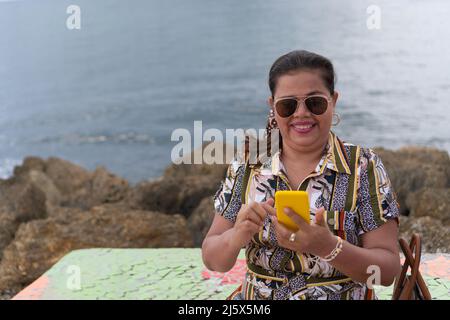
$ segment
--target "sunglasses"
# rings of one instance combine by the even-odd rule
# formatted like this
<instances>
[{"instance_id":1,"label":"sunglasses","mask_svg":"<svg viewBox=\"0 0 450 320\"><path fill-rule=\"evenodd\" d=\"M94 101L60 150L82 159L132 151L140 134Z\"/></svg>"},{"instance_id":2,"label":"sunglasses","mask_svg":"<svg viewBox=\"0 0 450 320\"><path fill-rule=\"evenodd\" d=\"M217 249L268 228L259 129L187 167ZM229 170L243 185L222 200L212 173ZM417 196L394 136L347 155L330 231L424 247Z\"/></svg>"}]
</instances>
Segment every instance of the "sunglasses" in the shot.
<instances>
[{"instance_id":1,"label":"sunglasses","mask_svg":"<svg viewBox=\"0 0 450 320\"><path fill-rule=\"evenodd\" d=\"M275 109L279 116L285 118L290 116L295 113L301 101L310 112L316 115L321 115L327 110L329 102L331 102L331 98L324 95L309 95L311 96L297 97L287 97L276 99L274 103Z\"/></svg>"}]
</instances>

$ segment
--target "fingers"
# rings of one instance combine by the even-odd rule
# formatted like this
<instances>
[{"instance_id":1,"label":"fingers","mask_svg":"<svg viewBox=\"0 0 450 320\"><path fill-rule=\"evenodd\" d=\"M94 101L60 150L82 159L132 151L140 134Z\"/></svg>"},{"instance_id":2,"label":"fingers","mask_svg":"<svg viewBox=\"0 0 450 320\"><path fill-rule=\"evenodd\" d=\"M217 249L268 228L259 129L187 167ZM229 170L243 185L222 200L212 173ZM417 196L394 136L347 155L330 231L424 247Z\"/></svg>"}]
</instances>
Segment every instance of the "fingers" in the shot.
<instances>
[{"instance_id":1,"label":"fingers","mask_svg":"<svg viewBox=\"0 0 450 320\"><path fill-rule=\"evenodd\" d=\"M261 205L263 208L269 215L276 216L276 208L273 207L274 201L271 197L270 199L266 201L261 203Z\"/></svg>"},{"instance_id":2,"label":"fingers","mask_svg":"<svg viewBox=\"0 0 450 320\"><path fill-rule=\"evenodd\" d=\"M267 204L272 207L274 207L274 204L275 202L273 198L270 198L264 202L263 203Z\"/></svg>"},{"instance_id":3,"label":"fingers","mask_svg":"<svg viewBox=\"0 0 450 320\"><path fill-rule=\"evenodd\" d=\"M256 215L255 218L261 221L261 223L263 222L267 214L263 208L261 207L260 203L254 202L252 202L249 207L250 210Z\"/></svg>"},{"instance_id":4,"label":"fingers","mask_svg":"<svg viewBox=\"0 0 450 320\"><path fill-rule=\"evenodd\" d=\"M293 231L288 229L276 220L275 219L274 223L277 234L281 239L288 239L292 233Z\"/></svg>"},{"instance_id":5,"label":"fingers","mask_svg":"<svg viewBox=\"0 0 450 320\"><path fill-rule=\"evenodd\" d=\"M270 216L276 217L276 210L273 206L274 204L274 200L275 199L271 198L263 202L259 203L255 201L249 204L246 209L243 213L242 217L242 221L249 220L258 225L262 226L266 217L269 213Z\"/></svg>"},{"instance_id":6,"label":"fingers","mask_svg":"<svg viewBox=\"0 0 450 320\"><path fill-rule=\"evenodd\" d=\"M279 245L283 247L291 250L295 250L293 242L289 241L289 239L293 231L285 227L275 219L273 223L274 223L274 225L277 241ZM296 232L296 238L299 238L299 232Z\"/></svg>"},{"instance_id":7,"label":"fingers","mask_svg":"<svg viewBox=\"0 0 450 320\"><path fill-rule=\"evenodd\" d=\"M258 233L261 227L261 226L257 224L250 220L245 220L242 224L246 232L252 233L253 234Z\"/></svg>"},{"instance_id":8,"label":"fingers","mask_svg":"<svg viewBox=\"0 0 450 320\"><path fill-rule=\"evenodd\" d=\"M310 224L305 221L304 221L302 217L301 217L289 207L285 207L287 208L284 208L284 213L291 218L291 220L299 226L299 228L305 227L305 226Z\"/></svg>"},{"instance_id":9,"label":"fingers","mask_svg":"<svg viewBox=\"0 0 450 320\"><path fill-rule=\"evenodd\" d=\"M251 208L249 208L248 212L247 210L246 218L259 226L262 226L264 221L256 211L255 211Z\"/></svg>"},{"instance_id":10,"label":"fingers","mask_svg":"<svg viewBox=\"0 0 450 320\"><path fill-rule=\"evenodd\" d=\"M320 226L329 227L327 226L326 217L326 213L323 207L322 207L318 209L315 215L315 224Z\"/></svg>"}]
</instances>

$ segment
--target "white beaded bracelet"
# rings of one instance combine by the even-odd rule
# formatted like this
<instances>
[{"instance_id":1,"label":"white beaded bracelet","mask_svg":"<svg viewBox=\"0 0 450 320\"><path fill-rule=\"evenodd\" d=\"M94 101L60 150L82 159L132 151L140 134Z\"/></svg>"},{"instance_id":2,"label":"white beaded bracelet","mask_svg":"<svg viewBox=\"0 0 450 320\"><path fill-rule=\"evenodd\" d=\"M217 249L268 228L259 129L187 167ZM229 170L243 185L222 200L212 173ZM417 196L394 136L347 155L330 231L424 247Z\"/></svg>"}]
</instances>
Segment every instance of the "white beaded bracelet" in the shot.
<instances>
[{"instance_id":1,"label":"white beaded bracelet","mask_svg":"<svg viewBox=\"0 0 450 320\"><path fill-rule=\"evenodd\" d=\"M343 240L338 236L336 236L337 240L338 240L336 246L331 252L331 253L324 257L322 260L327 262L331 261L336 258L336 257L342 250L343 244Z\"/></svg>"}]
</instances>

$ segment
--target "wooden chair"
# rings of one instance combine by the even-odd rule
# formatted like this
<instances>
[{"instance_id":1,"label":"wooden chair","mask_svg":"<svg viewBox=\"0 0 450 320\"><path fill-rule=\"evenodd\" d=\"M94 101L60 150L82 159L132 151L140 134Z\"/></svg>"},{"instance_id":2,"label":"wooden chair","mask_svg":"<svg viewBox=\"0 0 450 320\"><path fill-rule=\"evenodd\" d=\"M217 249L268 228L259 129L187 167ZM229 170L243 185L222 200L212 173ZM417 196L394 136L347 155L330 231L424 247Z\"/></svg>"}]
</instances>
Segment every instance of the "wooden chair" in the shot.
<instances>
[{"instance_id":1,"label":"wooden chair","mask_svg":"<svg viewBox=\"0 0 450 320\"><path fill-rule=\"evenodd\" d=\"M399 239L399 243L405 257L405 260L400 275L396 280L393 292L392 300L432 300L431 295L423 278L419 270L421 255L421 237L417 234L413 234L409 246L405 240L401 238ZM407 273L410 267L411 271L409 275Z\"/></svg>"}]
</instances>

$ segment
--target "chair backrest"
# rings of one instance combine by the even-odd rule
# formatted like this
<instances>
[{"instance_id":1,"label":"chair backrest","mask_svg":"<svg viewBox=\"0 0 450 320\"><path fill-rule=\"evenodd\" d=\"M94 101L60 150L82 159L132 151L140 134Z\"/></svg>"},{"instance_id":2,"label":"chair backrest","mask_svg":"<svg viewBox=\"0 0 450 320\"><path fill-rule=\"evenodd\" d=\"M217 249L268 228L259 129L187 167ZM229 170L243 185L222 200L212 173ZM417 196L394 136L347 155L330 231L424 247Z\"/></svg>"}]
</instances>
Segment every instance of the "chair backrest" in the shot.
<instances>
[{"instance_id":1,"label":"chair backrest","mask_svg":"<svg viewBox=\"0 0 450 320\"><path fill-rule=\"evenodd\" d=\"M427 286L419 270L421 255L421 237L417 234L413 234L409 246L405 240L401 238L399 239L399 243L405 257L405 260L400 275L396 280L392 298L394 300L431 300L432 298ZM407 274L410 267L411 271L409 275Z\"/></svg>"}]
</instances>

